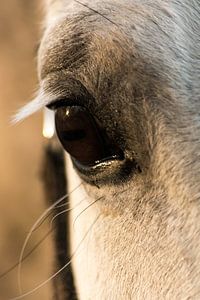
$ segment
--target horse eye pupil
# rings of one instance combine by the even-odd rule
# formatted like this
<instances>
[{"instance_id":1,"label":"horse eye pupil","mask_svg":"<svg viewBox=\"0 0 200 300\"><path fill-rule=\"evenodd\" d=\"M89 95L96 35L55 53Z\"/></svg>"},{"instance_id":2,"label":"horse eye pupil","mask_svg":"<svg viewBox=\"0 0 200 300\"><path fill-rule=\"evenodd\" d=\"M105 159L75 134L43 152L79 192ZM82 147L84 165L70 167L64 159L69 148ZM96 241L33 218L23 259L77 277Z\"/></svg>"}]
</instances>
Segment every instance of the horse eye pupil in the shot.
<instances>
[{"instance_id":1,"label":"horse eye pupil","mask_svg":"<svg viewBox=\"0 0 200 300\"><path fill-rule=\"evenodd\" d=\"M68 130L70 131L63 132L63 136L62 137L63 139L68 141L71 142L69 141L74 141L82 139L85 137L86 137L86 132L83 130Z\"/></svg>"},{"instance_id":2,"label":"horse eye pupil","mask_svg":"<svg viewBox=\"0 0 200 300\"><path fill-rule=\"evenodd\" d=\"M94 119L88 111L82 107L75 106L67 107L62 106L56 109L55 118L55 122L57 134L60 141L64 148L71 156L77 160L82 164L87 165L94 165L96 161L101 160L106 157L106 150L100 130Z\"/></svg>"}]
</instances>

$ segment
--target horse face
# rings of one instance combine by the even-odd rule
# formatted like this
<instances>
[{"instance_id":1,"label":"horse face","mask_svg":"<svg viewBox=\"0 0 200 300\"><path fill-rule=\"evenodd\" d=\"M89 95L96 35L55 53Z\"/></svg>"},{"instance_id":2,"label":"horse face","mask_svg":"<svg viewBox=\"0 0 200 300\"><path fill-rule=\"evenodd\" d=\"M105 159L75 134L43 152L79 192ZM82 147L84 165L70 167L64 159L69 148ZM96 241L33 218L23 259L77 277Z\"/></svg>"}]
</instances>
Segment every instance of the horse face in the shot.
<instances>
[{"instance_id":1,"label":"horse face","mask_svg":"<svg viewBox=\"0 0 200 300\"><path fill-rule=\"evenodd\" d=\"M198 0L144 1L115 1L62 1L52 1L48 6L46 29L39 52L39 75L43 94L51 95L49 107L55 110L56 126L59 139L72 158L72 163L68 155L67 171L71 190L81 182L81 186L71 194L71 224L76 223L71 229L71 251L76 253L72 263L80 299L182 299L199 297L200 245L199 241L200 217L199 197L200 165L200 109L199 94L200 64L199 56L200 46L200 6Z\"/></svg>"}]
</instances>

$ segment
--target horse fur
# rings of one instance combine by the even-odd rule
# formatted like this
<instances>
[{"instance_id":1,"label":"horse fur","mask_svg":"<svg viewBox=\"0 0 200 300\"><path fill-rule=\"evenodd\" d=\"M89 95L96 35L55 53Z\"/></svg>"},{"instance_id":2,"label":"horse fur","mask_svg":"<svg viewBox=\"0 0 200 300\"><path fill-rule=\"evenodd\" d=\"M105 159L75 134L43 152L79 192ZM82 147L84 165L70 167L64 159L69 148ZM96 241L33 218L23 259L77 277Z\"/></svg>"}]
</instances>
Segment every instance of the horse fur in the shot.
<instances>
[{"instance_id":1,"label":"horse fur","mask_svg":"<svg viewBox=\"0 0 200 300\"><path fill-rule=\"evenodd\" d=\"M200 126L200 0L123 0L90 1L56 0L47 2L46 27L39 52L38 61L39 78L43 96L51 95L50 99L69 98L86 92L93 97L88 101L91 112L98 118L108 134L123 150L128 161L136 160L142 172L135 172L131 167L127 174L114 180L112 169L108 171L108 180L101 183L92 184L86 181L74 170L68 157L67 171L70 189L82 182L81 188L70 195L71 207L83 200L70 214L71 222L71 253L77 252L72 262L74 276L79 300L97 299L200 299ZM41 107L40 103L33 107L35 111Z\"/></svg>"}]
</instances>

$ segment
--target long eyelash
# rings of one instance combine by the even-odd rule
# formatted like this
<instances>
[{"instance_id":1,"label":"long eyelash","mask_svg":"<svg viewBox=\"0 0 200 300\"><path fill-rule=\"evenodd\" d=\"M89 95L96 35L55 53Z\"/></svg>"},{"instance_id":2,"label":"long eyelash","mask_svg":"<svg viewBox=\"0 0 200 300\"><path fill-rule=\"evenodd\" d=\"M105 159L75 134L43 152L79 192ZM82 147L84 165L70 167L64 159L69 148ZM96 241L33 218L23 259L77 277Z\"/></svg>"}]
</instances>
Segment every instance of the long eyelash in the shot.
<instances>
[{"instance_id":1,"label":"long eyelash","mask_svg":"<svg viewBox=\"0 0 200 300\"><path fill-rule=\"evenodd\" d=\"M46 106L51 102L52 102L57 98L60 96L56 95L52 95L43 90L42 86L41 88L38 92L35 98L20 109L19 109L15 115L11 117L11 124L15 124L20 122L26 118L30 116L40 110Z\"/></svg>"},{"instance_id":2,"label":"long eyelash","mask_svg":"<svg viewBox=\"0 0 200 300\"><path fill-rule=\"evenodd\" d=\"M66 268L67 268L72 261L73 257L74 258L78 251L81 245L84 241L88 235L92 228L98 220L100 216L100 214L99 214L89 228L86 233L83 237L80 242L71 256L70 260L61 268L51 276L45 281L40 284L33 289L24 294L20 296L14 297L16 298L12 298L9 300L18 300L23 299L23 298L32 294L45 285L57 276Z\"/></svg>"},{"instance_id":3,"label":"long eyelash","mask_svg":"<svg viewBox=\"0 0 200 300\"><path fill-rule=\"evenodd\" d=\"M11 124L15 124L20 122L26 118L40 110L59 97L58 95L51 95L46 92L47 91L44 92L42 87L41 87L38 92L35 98L20 109L19 109L15 115L11 117ZM88 9L94 13L97 14L112 24L119 28L119 25L111 20L107 17L98 11L85 4L78 0L73 1L84 7Z\"/></svg>"},{"instance_id":4,"label":"long eyelash","mask_svg":"<svg viewBox=\"0 0 200 300\"><path fill-rule=\"evenodd\" d=\"M84 107L83 102L82 100L81 102L81 99L77 97L73 98L74 97L70 98L65 97L67 98L61 99L63 98L57 99L46 106L48 108L52 110L56 110L57 108L65 106L66 107L75 106L79 106Z\"/></svg>"}]
</instances>

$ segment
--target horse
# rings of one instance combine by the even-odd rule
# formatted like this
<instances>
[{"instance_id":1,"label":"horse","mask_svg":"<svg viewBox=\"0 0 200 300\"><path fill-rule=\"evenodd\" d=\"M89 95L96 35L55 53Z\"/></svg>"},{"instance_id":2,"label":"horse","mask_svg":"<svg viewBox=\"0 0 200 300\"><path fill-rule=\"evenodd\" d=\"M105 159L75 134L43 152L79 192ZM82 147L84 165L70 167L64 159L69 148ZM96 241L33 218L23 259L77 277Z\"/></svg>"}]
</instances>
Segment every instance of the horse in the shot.
<instances>
[{"instance_id":1,"label":"horse","mask_svg":"<svg viewBox=\"0 0 200 300\"><path fill-rule=\"evenodd\" d=\"M57 182L60 197L67 184L69 204L69 209L65 209L63 223L57 223L56 248L60 269L66 262L66 257L71 257L71 271L64 272L55 288L56 299L106 300L153 299L200 299L200 109L200 0L92 0L45 0L46 14L44 25L44 31L38 54L38 67L39 91L35 99L24 107L16 116L16 120L20 120L45 107L54 114L55 128L62 150L55 140L46 153L57 154L53 167L54 178L53 182Z\"/></svg>"}]
</instances>

